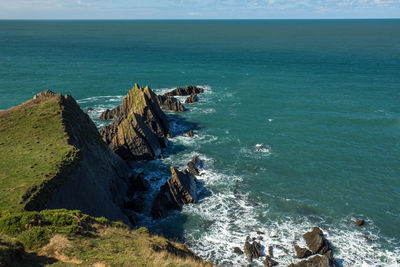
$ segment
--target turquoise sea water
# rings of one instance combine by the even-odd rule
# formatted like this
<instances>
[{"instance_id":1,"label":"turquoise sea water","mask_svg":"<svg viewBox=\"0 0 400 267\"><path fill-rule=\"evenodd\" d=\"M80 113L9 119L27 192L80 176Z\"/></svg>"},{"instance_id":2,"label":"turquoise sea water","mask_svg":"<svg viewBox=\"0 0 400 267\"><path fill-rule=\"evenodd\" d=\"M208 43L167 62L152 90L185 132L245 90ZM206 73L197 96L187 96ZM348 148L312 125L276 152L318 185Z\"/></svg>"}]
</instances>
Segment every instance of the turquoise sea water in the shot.
<instances>
[{"instance_id":1,"label":"turquoise sea water","mask_svg":"<svg viewBox=\"0 0 400 267\"><path fill-rule=\"evenodd\" d=\"M193 251L207 259L226 266L246 265L245 257L236 255L231 250L236 246L242 247L245 237L260 230L266 233L262 242L263 246L280 245L293 253L292 243L295 239L302 245L301 235L312 226L318 225L326 232L335 249L334 254L343 266L399 266L400 259L400 20L327 20L279 21L0 21L0 109L6 109L29 99L37 92L48 89L74 96L86 112L87 106L95 109L88 114L94 119L106 108L116 106L134 83L147 84L160 93L181 84L205 85L206 91L198 103L188 106L189 110L177 116L171 114L176 134L186 131L193 123L197 125L194 138L178 136L171 139L172 146L166 151L164 160L138 164L152 180L155 176L163 179L152 183L156 187L167 178L170 163L182 168L193 155L198 155L205 160L201 203L189 206L161 221L153 221L141 215L141 223L156 231L183 239ZM283 265L295 260L276 247L274 253ZM352 220L366 218L366 227L354 228ZM95 119L99 127L104 123Z\"/></svg>"}]
</instances>

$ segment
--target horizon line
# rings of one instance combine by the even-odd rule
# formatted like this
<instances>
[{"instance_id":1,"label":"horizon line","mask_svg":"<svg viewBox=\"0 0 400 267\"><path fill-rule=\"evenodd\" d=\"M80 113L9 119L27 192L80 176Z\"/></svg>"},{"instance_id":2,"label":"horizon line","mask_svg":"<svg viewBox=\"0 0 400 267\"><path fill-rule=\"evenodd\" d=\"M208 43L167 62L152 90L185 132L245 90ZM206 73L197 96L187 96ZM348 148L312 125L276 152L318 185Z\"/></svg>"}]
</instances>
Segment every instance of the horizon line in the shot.
<instances>
[{"instance_id":1,"label":"horizon line","mask_svg":"<svg viewBox=\"0 0 400 267\"><path fill-rule=\"evenodd\" d=\"M106 21L104 20L113 21L200 21L231 20L229 21L236 20L254 20L252 21L261 20L400 20L400 17L389 18L383 17L373 17L369 18L180 18L176 19L166 18L154 18L132 19L128 19L106 18L50 18L45 18L41 19L37 18L16 18L4 19L0 18L0 21Z\"/></svg>"}]
</instances>

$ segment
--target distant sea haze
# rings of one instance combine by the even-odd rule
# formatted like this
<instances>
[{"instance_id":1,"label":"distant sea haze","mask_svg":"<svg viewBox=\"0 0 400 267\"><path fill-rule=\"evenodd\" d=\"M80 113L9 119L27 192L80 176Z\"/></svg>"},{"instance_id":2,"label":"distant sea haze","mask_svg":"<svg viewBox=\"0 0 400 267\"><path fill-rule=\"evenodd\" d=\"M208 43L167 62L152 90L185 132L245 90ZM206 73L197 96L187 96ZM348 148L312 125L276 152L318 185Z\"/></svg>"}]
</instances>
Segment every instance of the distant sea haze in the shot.
<instances>
[{"instance_id":1,"label":"distant sea haze","mask_svg":"<svg viewBox=\"0 0 400 267\"><path fill-rule=\"evenodd\" d=\"M152 230L183 239L196 254L223 266L247 265L245 257L233 253L233 247L243 247L245 237L259 231L265 232L264 245L279 245L293 252L293 241L301 242L303 234L313 226L321 227L335 248L335 257L345 266L398 266L400 258L400 20L292 20L158 21L0 21L0 109L7 109L29 99L38 92L47 89L74 96L85 113L88 107L94 108L89 114L100 128L105 124L97 119L101 112L118 104L134 83L149 86L159 93L187 84L202 85L206 89L199 102L185 106L189 109L174 120L174 130L183 132L190 128L189 121L197 124L193 137L179 136L171 139L172 145L163 160L139 164L148 177L168 177L168 165L182 167L196 154L206 161L201 178L205 185L199 204L185 206L181 213L175 213L163 220L154 221L144 215L139 221ZM292 257L277 248L274 252L282 265L294 262ZM366 219L366 225L358 228L352 223L356 219Z\"/></svg>"}]
</instances>

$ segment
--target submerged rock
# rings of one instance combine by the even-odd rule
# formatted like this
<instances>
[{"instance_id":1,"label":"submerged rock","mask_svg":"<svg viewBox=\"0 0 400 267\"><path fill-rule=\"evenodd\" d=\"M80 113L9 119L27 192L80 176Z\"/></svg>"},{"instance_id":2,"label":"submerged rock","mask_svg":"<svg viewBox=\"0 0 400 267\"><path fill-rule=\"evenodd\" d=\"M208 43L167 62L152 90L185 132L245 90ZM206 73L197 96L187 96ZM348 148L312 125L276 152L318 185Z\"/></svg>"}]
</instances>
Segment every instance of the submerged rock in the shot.
<instances>
[{"instance_id":1,"label":"submerged rock","mask_svg":"<svg viewBox=\"0 0 400 267\"><path fill-rule=\"evenodd\" d=\"M204 91L204 89L203 88L190 85L191 86L186 86L185 88L179 87L169 92L164 94L164 96L186 96L203 93Z\"/></svg>"},{"instance_id":2,"label":"submerged rock","mask_svg":"<svg viewBox=\"0 0 400 267\"><path fill-rule=\"evenodd\" d=\"M254 242L250 242L250 238L251 237L247 236L245 242L244 249L244 253L245 253L248 260L250 263L254 258L258 258L262 256L263 256L262 251L262 247L260 243L255 241Z\"/></svg>"},{"instance_id":3,"label":"submerged rock","mask_svg":"<svg viewBox=\"0 0 400 267\"><path fill-rule=\"evenodd\" d=\"M197 94L194 94L190 95L187 99L186 97L185 104L194 103L198 101L198 97Z\"/></svg>"},{"instance_id":4,"label":"submerged rock","mask_svg":"<svg viewBox=\"0 0 400 267\"><path fill-rule=\"evenodd\" d=\"M166 146L168 142L166 138L169 133L169 124L165 115L160 108L156 96L148 86L143 88L136 84L123 100L122 105L114 109L107 114L114 114L114 122L99 131L105 142L109 145L111 149L123 158L127 160L152 159L161 155L161 148Z\"/></svg>"},{"instance_id":5,"label":"submerged rock","mask_svg":"<svg viewBox=\"0 0 400 267\"><path fill-rule=\"evenodd\" d=\"M167 212L174 209L180 210L184 204L193 203L197 203L197 196L196 191L197 187L196 182L196 178L190 173L186 171L180 171L175 169L175 167L171 166L171 171L172 177L161 187L159 192L154 201L152 207L151 214L153 218L160 218L166 216Z\"/></svg>"},{"instance_id":6,"label":"submerged rock","mask_svg":"<svg viewBox=\"0 0 400 267\"><path fill-rule=\"evenodd\" d=\"M169 110L178 112L182 112L185 111L185 107L183 106L179 100L174 97L171 96L157 95L158 104L165 110Z\"/></svg>"}]
</instances>

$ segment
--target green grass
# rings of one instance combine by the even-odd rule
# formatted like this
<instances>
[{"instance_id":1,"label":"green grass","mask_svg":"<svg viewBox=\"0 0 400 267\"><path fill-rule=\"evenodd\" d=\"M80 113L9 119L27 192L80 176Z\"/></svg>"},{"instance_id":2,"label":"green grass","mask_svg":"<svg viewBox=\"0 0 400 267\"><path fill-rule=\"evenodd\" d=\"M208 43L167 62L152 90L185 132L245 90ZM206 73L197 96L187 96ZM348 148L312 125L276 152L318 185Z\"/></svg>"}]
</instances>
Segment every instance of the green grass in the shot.
<instances>
[{"instance_id":1,"label":"green grass","mask_svg":"<svg viewBox=\"0 0 400 267\"><path fill-rule=\"evenodd\" d=\"M32 196L40 190L43 183L49 181L60 174L60 170L71 164L77 160L79 152L76 148L68 144L68 139L63 124L62 113L62 109L59 104L56 96L39 100L33 100L9 110L0 112L0 210L23 210L26 204Z\"/></svg>"},{"instance_id":2,"label":"green grass","mask_svg":"<svg viewBox=\"0 0 400 267\"><path fill-rule=\"evenodd\" d=\"M111 222L104 218L96 218L83 214L79 211L72 211L61 209L59 210L28 211L3 215L0 219L0 261L11 262L14 257L20 257L21 266L28 262L32 263L36 261L47 262L48 265L63 266L68 266L72 264L81 264L85 266L91 266L97 263L106 266L125 266L129 265L140 266L211 266L210 264L200 261L182 244L173 242L159 236L150 234L148 230L143 227L133 231L120 222ZM24 256L20 256L22 249Z\"/></svg>"}]
</instances>

